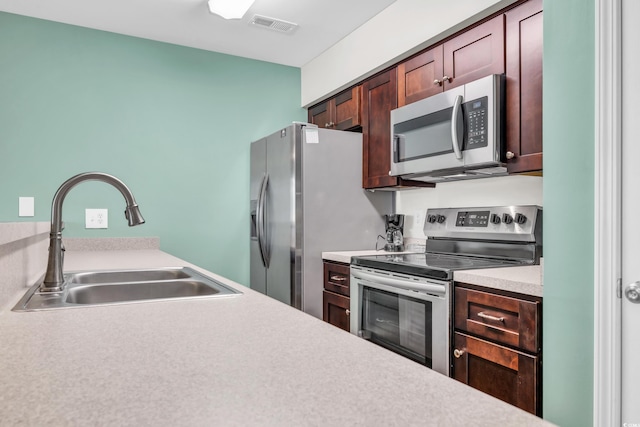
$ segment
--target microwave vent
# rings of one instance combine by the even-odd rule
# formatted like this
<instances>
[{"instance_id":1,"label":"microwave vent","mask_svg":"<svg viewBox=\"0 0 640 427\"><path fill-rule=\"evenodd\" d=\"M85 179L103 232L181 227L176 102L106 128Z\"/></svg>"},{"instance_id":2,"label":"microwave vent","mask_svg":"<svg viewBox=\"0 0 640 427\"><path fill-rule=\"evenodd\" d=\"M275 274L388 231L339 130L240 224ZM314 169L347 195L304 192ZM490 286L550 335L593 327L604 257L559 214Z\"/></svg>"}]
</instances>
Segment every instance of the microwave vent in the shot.
<instances>
[{"instance_id":1,"label":"microwave vent","mask_svg":"<svg viewBox=\"0 0 640 427\"><path fill-rule=\"evenodd\" d=\"M258 27L268 29L279 32L286 33L292 33L298 26L298 24L293 23L282 20L277 19L259 15L254 15L249 22L250 25L254 25Z\"/></svg>"}]
</instances>

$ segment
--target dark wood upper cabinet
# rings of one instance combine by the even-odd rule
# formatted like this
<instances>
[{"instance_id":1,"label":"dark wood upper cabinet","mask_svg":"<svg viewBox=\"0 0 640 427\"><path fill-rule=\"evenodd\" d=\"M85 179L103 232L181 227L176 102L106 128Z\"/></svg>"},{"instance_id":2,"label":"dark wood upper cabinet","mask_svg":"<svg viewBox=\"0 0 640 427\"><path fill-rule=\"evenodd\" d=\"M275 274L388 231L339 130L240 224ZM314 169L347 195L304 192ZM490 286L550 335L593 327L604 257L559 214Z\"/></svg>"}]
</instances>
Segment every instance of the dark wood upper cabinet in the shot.
<instances>
[{"instance_id":1,"label":"dark wood upper cabinet","mask_svg":"<svg viewBox=\"0 0 640 427\"><path fill-rule=\"evenodd\" d=\"M369 79L362 84L363 97L362 121L363 139L363 189L376 189L410 187L435 187L433 183L405 180L399 177L389 175L391 159L390 131L390 112L397 107L397 69L393 68Z\"/></svg>"},{"instance_id":2,"label":"dark wood upper cabinet","mask_svg":"<svg viewBox=\"0 0 640 427\"><path fill-rule=\"evenodd\" d=\"M506 74L505 122L505 155L509 173L539 173L542 169L542 0L528 0L517 4L447 39L442 43L430 47L390 69L368 79L358 86L311 108L309 112L309 121L323 127L363 130L363 187L369 189L391 189L407 186L432 187L436 185L389 176L390 164L390 110L403 106L492 74ZM361 109L357 109L356 99L361 100ZM352 92L358 88L361 98Z\"/></svg>"},{"instance_id":3,"label":"dark wood upper cabinet","mask_svg":"<svg viewBox=\"0 0 640 427\"><path fill-rule=\"evenodd\" d=\"M507 60L506 67L506 136L507 166L510 173L532 172L542 170L542 70L543 48L543 23L542 0L530 0L506 12L506 56Z\"/></svg>"},{"instance_id":4,"label":"dark wood upper cabinet","mask_svg":"<svg viewBox=\"0 0 640 427\"><path fill-rule=\"evenodd\" d=\"M392 69L364 82L363 87L363 188L369 189L394 186L398 184L398 178L389 175L390 167L390 111L397 107L396 69Z\"/></svg>"},{"instance_id":5,"label":"dark wood upper cabinet","mask_svg":"<svg viewBox=\"0 0 640 427\"><path fill-rule=\"evenodd\" d=\"M491 74L501 74L505 72L505 15L500 15L466 31L444 43L429 49L397 65L398 75L398 107L403 106Z\"/></svg>"},{"instance_id":6,"label":"dark wood upper cabinet","mask_svg":"<svg viewBox=\"0 0 640 427\"><path fill-rule=\"evenodd\" d=\"M466 31L443 44L443 57L444 73L442 78L444 90L453 88L492 74L501 74L505 72L505 17L501 14L485 22Z\"/></svg>"},{"instance_id":7,"label":"dark wood upper cabinet","mask_svg":"<svg viewBox=\"0 0 640 427\"><path fill-rule=\"evenodd\" d=\"M404 62L400 63L397 68L398 107L400 107L439 93L443 90L441 79L443 75L443 46L439 45L420 54Z\"/></svg>"},{"instance_id":8,"label":"dark wood upper cabinet","mask_svg":"<svg viewBox=\"0 0 640 427\"><path fill-rule=\"evenodd\" d=\"M308 121L322 128L341 130L350 130L359 129L361 125L362 106L361 101L361 86L357 86L341 93L336 96L313 107L308 110Z\"/></svg>"}]
</instances>

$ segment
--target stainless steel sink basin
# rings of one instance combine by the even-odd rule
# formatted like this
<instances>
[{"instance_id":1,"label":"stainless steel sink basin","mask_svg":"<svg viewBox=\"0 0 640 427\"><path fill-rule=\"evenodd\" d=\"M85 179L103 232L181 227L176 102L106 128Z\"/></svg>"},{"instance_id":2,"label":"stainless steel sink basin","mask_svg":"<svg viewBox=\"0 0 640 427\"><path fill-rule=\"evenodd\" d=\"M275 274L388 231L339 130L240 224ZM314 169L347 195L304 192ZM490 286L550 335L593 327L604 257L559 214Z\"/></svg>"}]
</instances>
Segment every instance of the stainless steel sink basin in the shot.
<instances>
[{"instance_id":1,"label":"stainless steel sink basin","mask_svg":"<svg viewBox=\"0 0 640 427\"><path fill-rule=\"evenodd\" d=\"M178 299L224 297L242 295L239 291L225 285L188 267L172 268L80 272L65 274L65 283L61 292L39 292L39 284L33 285L12 311L34 311L64 308L95 306Z\"/></svg>"},{"instance_id":2,"label":"stainless steel sink basin","mask_svg":"<svg viewBox=\"0 0 640 427\"><path fill-rule=\"evenodd\" d=\"M134 270L99 271L93 272L81 272L70 274L66 277L67 283L82 284L94 284L115 283L170 280L190 278L192 276L183 268L165 268L163 269Z\"/></svg>"}]
</instances>

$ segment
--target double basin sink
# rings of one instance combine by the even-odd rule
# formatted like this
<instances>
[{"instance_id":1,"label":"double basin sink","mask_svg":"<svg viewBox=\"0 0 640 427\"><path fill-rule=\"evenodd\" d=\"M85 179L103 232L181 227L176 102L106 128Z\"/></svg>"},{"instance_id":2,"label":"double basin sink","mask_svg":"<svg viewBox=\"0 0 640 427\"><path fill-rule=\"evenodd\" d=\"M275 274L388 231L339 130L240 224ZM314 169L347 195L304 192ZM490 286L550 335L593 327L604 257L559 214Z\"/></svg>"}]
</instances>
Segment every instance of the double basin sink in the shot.
<instances>
[{"instance_id":1,"label":"double basin sink","mask_svg":"<svg viewBox=\"0 0 640 427\"><path fill-rule=\"evenodd\" d=\"M240 292L188 267L170 267L155 269L119 270L65 273L65 284L61 292L39 292L39 284L32 286L13 309L13 311L34 311L66 308L109 305L164 300L222 297L241 295Z\"/></svg>"}]
</instances>

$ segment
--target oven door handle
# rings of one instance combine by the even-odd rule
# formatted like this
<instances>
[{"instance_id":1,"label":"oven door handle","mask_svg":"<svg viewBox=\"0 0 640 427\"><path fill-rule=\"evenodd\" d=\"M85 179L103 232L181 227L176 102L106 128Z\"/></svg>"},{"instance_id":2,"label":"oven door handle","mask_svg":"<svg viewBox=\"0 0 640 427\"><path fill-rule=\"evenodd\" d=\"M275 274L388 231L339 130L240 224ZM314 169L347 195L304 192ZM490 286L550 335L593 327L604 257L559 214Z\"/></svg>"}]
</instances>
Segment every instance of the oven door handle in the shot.
<instances>
[{"instance_id":1,"label":"oven door handle","mask_svg":"<svg viewBox=\"0 0 640 427\"><path fill-rule=\"evenodd\" d=\"M407 290L423 292L445 296L446 294L446 286L444 285L433 283L426 284L422 283L416 283L412 281L389 277L384 277L359 271L355 271L352 269L351 274L354 278L364 280L375 284L375 283L383 285L391 286Z\"/></svg>"}]
</instances>

